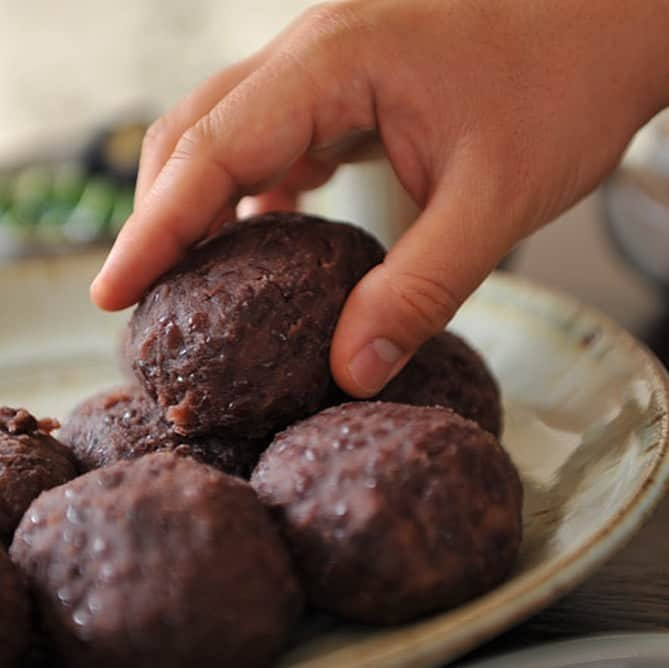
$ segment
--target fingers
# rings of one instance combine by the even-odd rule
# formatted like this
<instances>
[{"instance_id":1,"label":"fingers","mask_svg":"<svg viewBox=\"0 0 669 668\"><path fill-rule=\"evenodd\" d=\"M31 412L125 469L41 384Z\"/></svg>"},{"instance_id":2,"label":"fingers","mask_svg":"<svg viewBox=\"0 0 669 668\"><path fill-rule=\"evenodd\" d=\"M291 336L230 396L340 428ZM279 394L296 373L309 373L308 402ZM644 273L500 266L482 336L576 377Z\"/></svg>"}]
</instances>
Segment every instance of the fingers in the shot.
<instances>
[{"instance_id":1,"label":"fingers","mask_svg":"<svg viewBox=\"0 0 669 668\"><path fill-rule=\"evenodd\" d=\"M255 196L242 199L237 209L238 216L241 218L268 212L282 210L292 210L296 208L299 193L317 188L322 185L331 177L337 166L336 161L329 162L303 155L288 171L275 188Z\"/></svg>"},{"instance_id":2,"label":"fingers","mask_svg":"<svg viewBox=\"0 0 669 668\"><path fill-rule=\"evenodd\" d=\"M356 397L371 397L378 393L390 379L396 375L420 345L443 328L464 300L486 276L515 241L501 229L495 229L485 195L481 196L481 173L477 179L462 177L434 197L417 221L395 245L383 263L368 273L351 293L341 315L331 349L331 366L336 380L342 389Z\"/></svg>"},{"instance_id":3,"label":"fingers","mask_svg":"<svg viewBox=\"0 0 669 668\"><path fill-rule=\"evenodd\" d=\"M147 132L144 139L135 193L135 204L141 201L172 153L183 134L209 112L240 83L266 62L272 53L290 33L295 27L291 25L280 33L260 50L251 56L218 72L198 86L170 111L154 122Z\"/></svg>"},{"instance_id":4,"label":"fingers","mask_svg":"<svg viewBox=\"0 0 669 668\"><path fill-rule=\"evenodd\" d=\"M91 286L91 297L98 306L110 310L123 308L137 301L154 280L181 259L188 248L220 228L225 221L233 218L240 197L282 187L283 193L292 203L298 186L309 187L308 179L320 183L334 170L332 165L319 172L313 163L308 175L291 184L291 167L312 148L336 146L340 139L360 131L366 138L375 127L374 101L360 45L369 43L366 23L353 20L350 8L335 3L309 11L266 49L264 61L249 74L243 65L231 76L226 75L199 94L175 116L174 126L145 158L136 209L123 227L101 271ZM219 85L228 93L179 137L168 159L160 166L179 129L215 97L213 90ZM360 39L359 31L364 31L366 40Z\"/></svg>"},{"instance_id":5,"label":"fingers","mask_svg":"<svg viewBox=\"0 0 669 668\"><path fill-rule=\"evenodd\" d=\"M339 81L350 78L350 62L319 46L315 53L294 53L265 64L239 84L205 116L182 135L170 157L121 231L100 273L91 286L91 295L95 303L105 309L121 309L137 301L154 280L181 259L189 247L203 238L226 217L234 218L234 208L241 196L271 190L310 147L333 143L354 128L374 124L373 102L364 84L352 92ZM331 109L336 106L344 110L334 114ZM341 95L351 95L351 99L342 99Z\"/></svg>"},{"instance_id":6,"label":"fingers","mask_svg":"<svg viewBox=\"0 0 669 668\"><path fill-rule=\"evenodd\" d=\"M141 201L173 151L183 133L205 115L237 85L256 69L262 58L262 54L258 54L229 67L209 78L178 103L176 107L153 123L144 137L135 193L135 204Z\"/></svg>"},{"instance_id":7,"label":"fingers","mask_svg":"<svg viewBox=\"0 0 669 668\"><path fill-rule=\"evenodd\" d=\"M312 122L306 105L299 104L301 83L296 72L271 79L257 72L237 87L238 94L228 96L206 116L184 134L149 190L122 229L101 271L91 287L93 300L103 308L118 309L134 303L153 280L178 261L190 246L207 235L212 221L219 221L235 205L240 195L286 170L307 148L311 140ZM266 144L264 137L273 137L271 147Z\"/></svg>"}]
</instances>

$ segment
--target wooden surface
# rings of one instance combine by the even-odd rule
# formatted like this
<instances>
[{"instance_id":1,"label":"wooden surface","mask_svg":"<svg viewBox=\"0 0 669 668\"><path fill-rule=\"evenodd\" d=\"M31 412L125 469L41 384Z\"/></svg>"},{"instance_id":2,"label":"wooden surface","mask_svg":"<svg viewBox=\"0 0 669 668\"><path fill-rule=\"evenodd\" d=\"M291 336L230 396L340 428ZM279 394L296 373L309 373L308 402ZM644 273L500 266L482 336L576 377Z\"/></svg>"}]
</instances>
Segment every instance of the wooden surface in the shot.
<instances>
[{"instance_id":1,"label":"wooden surface","mask_svg":"<svg viewBox=\"0 0 669 668\"><path fill-rule=\"evenodd\" d=\"M544 611L470 655L466 659L487 656L545 642L585 635L631 631L646 631L669 630L669 496L666 496L644 527L634 536L629 544L581 586Z\"/></svg>"}]
</instances>

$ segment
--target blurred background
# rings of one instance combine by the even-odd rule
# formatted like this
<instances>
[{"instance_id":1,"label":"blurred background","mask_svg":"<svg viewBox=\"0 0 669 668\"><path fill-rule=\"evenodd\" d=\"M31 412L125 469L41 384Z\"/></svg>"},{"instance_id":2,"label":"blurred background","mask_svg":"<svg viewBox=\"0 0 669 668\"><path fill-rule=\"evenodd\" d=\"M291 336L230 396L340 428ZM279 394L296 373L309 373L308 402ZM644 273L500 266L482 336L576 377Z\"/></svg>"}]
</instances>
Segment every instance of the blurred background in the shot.
<instances>
[{"instance_id":1,"label":"blurred background","mask_svg":"<svg viewBox=\"0 0 669 668\"><path fill-rule=\"evenodd\" d=\"M35 0L0 0L0 263L37 255L66 254L109 244L130 211L138 150L146 125L212 72L254 51L311 3L305 0L118 0L114 3L67 0L51 3ZM569 292L603 310L646 341L669 362L669 119L666 113L653 121L634 141L621 167L602 187L552 225L520 245L504 264L508 270ZM416 211L383 161L343 168L329 185L304 198L303 209L359 223L377 234L388 245L411 220Z\"/></svg>"}]
</instances>

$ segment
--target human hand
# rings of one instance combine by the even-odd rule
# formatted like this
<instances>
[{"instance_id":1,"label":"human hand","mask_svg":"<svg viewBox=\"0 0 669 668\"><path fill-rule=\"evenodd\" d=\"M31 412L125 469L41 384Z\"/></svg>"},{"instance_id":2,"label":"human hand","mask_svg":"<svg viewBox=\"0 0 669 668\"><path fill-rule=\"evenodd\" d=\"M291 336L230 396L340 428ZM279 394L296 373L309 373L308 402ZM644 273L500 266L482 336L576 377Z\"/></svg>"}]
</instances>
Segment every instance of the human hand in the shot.
<instances>
[{"instance_id":1,"label":"human hand","mask_svg":"<svg viewBox=\"0 0 669 668\"><path fill-rule=\"evenodd\" d=\"M423 211L388 254L386 261L364 277L349 297L340 318L331 349L332 371L341 388L358 397L374 395L406 362L419 345L443 327L462 302L515 243L588 193L614 167L633 132L669 101L669 62L666 58L666 36L669 32L669 1L610 0L545 2L534 0L359 0L322 5L306 13L260 52L210 78L151 128L143 148L134 212L122 230L102 270L91 287L93 300L102 308L117 309L133 304L156 278L179 260L193 244L215 233L234 216L241 197L254 212L294 207L298 193L324 183L340 163L354 159L372 142L379 141L404 187Z\"/></svg>"}]
</instances>

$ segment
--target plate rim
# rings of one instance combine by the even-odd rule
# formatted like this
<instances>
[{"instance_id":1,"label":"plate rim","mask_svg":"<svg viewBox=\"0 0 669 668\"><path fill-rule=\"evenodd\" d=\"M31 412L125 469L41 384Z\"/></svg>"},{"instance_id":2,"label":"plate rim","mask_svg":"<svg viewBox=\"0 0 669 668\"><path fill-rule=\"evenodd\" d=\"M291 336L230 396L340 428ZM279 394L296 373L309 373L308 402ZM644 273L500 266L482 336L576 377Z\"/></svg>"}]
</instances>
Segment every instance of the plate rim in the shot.
<instances>
[{"instance_id":1,"label":"plate rim","mask_svg":"<svg viewBox=\"0 0 669 668\"><path fill-rule=\"evenodd\" d=\"M595 323L600 331L611 337L637 359L644 377L648 377L659 402L659 436L654 459L648 473L637 491L620 510L609 518L608 522L576 549L556 561L500 585L487 594L451 611L445 611L403 627L391 628L396 633L405 634L411 638L411 642L396 641L391 648L370 648L365 658L355 664L357 668L398 668L409 665L413 668L426 668L451 662L528 618L580 584L631 540L635 533L645 522L669 489L669 374L651 350L608 315L561 290L548 287L524 277L497 270L484 281L528 294L535 299L549 300L556 306L571 310ZM446 615L458 618L457 627L446 635L440 629ZM298 668L312 668L318 665L319 659L314 657L296 664ZM337 655L348 648L343 647L328 656L327 666L339 665ZM364 652L365 641L355 648Z\"/></svg>"},{"instance_id":2,"label":"plate rim","mask_svg":"<svg viewBox=\"0 0 669 668\"><path fill-rule=\"evenodd\" d=\"M665 650L663 658L669 658L669 631L663 631L604 633L576 637L535 644L531 646L504 652L498 655L467 661L460 668L508 668L512 666L520 668L528 665L537 666L537 663L530 664L527 662L540 659L545 660L547 651L562 651L562 656L551 657L562 661L591 661L593 656L584 652L598 652L616 650L619 646L623 651L616 656L604 656L603 660L623 660L634 657L639 658L639 646L647 650L649 644L654 647L661 646ZM556 664L553 668L567 668L565 663ZM581 652L580 657L573 652ZM516 664L520 660L523 664Z\"/></svg>"},{"instance_id":3,"label":"plate rim","mask_svg":"<svg viewBox=\"0 0 669 668\"><path fill-rule=\"evenodd\" d=\"M587 319L635 358L644 377L648 378L658 402L659 436L654 459L647 474L634 495L605 524L573 551L564 555L553 564L540 567L501 585L482 597L453 610L420 620L416 623L389 629L397 636L391 647L376 645L376 637L358 644L356 648L363 655L356 665L360 668L396 667L410 665L414 668L426 667L453 660L535 613L582 582L630 540L667 491L669 478L669 374L649 349L610 317L564 292L510 273L497 271L485 281L528 295L534 301L551 302L556 309L570 310ZM5 271L11 271L16 278L16 271L48 271L55 265L74 265L103 260L105 253L98 250L67 256L24 259L0 264L0 281ZM343 647L327 657L326 665L342 665L337 660L348 648ZM445 616L455 617L455 626L446 635L441 628ZM318 664L323 659L315 657L299 661L297 665L304 668Z\"/></svg>"}]
</instances>

